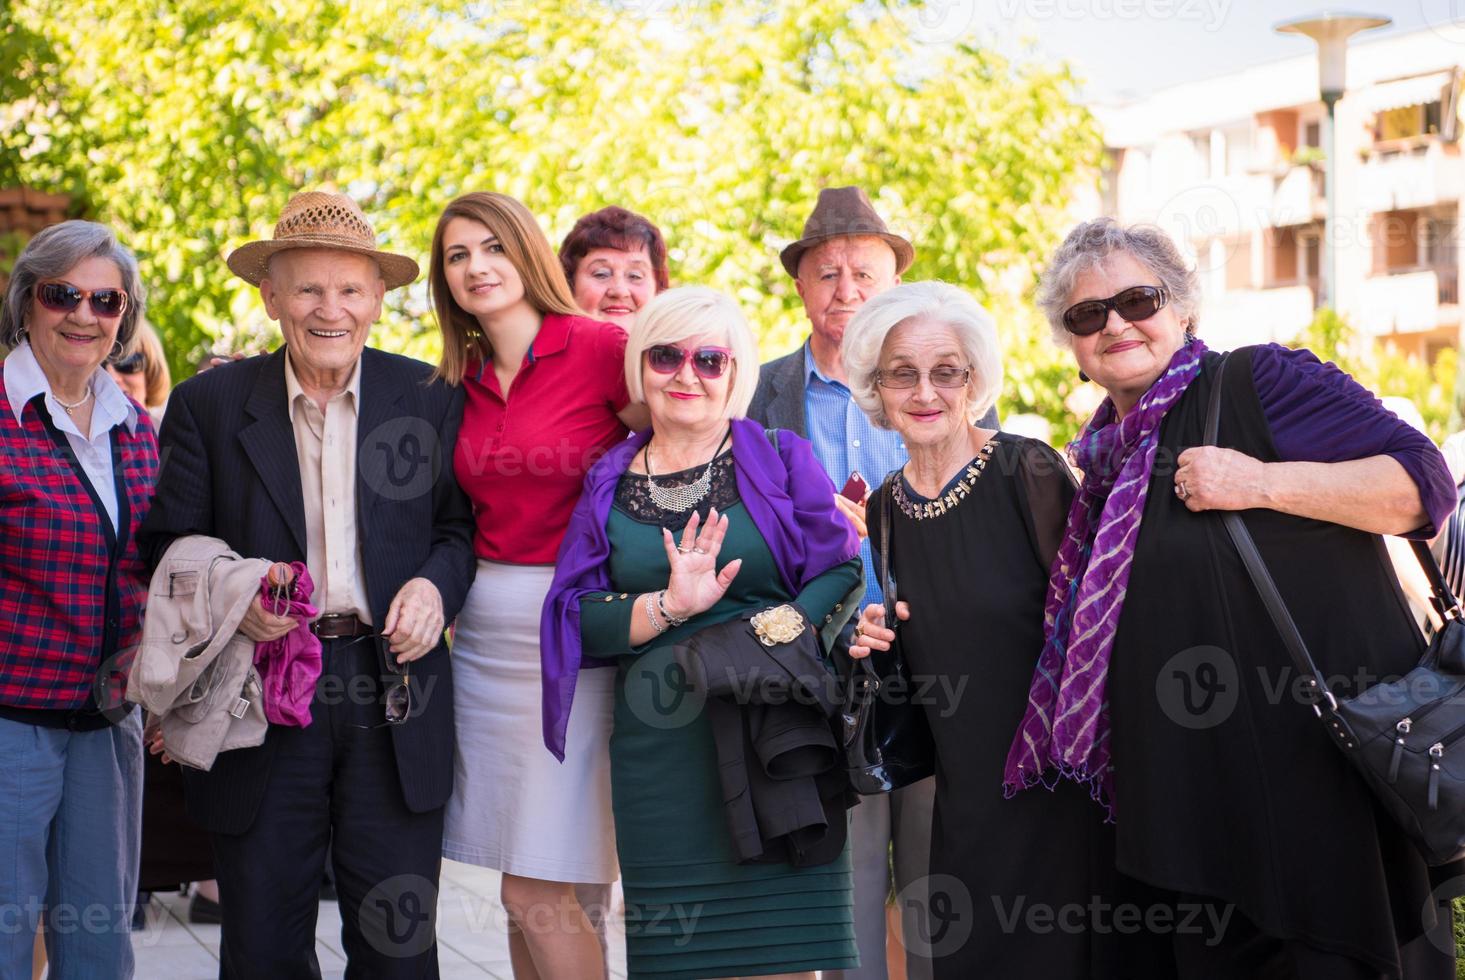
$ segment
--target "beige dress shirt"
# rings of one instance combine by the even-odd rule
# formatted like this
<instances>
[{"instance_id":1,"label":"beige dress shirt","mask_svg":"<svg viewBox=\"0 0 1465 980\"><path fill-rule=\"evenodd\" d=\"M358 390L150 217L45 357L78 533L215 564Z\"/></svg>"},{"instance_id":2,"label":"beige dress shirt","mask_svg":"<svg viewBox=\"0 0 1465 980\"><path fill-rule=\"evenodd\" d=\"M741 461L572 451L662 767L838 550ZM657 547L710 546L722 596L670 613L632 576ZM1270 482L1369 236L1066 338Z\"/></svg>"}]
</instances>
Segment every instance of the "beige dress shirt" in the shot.
<instances>
[{"instance_id":1,"label":"beige dress shirt","mask_svg":"<svg viewBox=\"0 0 1465 980\"><path fill-rule=\"evenodd\" d=\"M356 474L358 405L360 394L360 363L359 358L345 388L328 400L325 412L302 389L287 353L285 364L286 384L302 488L307 538L307 565L314 584L312 602L322 614L355 614L363 623L373 623L362 570L361 550L357 532Z\"/></svg>"}]
</instances>

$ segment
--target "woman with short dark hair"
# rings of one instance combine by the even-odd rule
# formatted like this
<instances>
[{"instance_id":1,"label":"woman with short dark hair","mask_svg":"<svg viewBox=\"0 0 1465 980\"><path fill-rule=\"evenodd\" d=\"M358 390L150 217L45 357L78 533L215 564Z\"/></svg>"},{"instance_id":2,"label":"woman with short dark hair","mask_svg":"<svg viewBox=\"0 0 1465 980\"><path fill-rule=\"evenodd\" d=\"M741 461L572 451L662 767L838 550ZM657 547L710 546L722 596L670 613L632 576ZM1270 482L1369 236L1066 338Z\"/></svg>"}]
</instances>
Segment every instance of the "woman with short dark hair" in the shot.
<instances>
[{"instance_id":1,"label":"woman with short dark hair","mask_svg":"<svg viewBox=\"0 0 1465 980\"><path fill-rule=\"evenodd\" d=\"M660 230L646 218L620 207L610 206L581 217L561 244L559 258L578 305L592 318L614 323L626 330L630 329L637 311L656 294L669 288L666 247Z\"/></svg>"}]
</instances>

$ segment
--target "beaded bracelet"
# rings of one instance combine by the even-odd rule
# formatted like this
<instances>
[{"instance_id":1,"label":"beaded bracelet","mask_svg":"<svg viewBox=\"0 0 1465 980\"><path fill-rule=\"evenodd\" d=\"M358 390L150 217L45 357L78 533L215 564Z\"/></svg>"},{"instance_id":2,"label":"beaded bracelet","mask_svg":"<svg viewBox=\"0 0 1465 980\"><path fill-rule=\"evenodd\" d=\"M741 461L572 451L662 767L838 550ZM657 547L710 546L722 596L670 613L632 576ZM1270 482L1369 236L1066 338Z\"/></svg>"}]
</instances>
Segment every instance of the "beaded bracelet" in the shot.
<instances>
[{"instance_id":1,"label":"beaded bracelet","mask_svg":"<svg viewBox=\"0 0 1465 980\"><path fill-rule=\"evenodd\" d=\"M658 611L662 617L666 620L670 627L677 627L687 622L687 618L681 618L673 617L668 611L664 602L666 590L662 589L657 593L656 602Z\"/></svg>"},{"instance_id":2,"label":"beaded bracelet","mask_svg":"<svg viewBox=\"0 0 1465 980\"><path fill-rule=\"evenodd\" d=\"M648 602L645 608L647 617L656 634L659 635L665 633L669 627L662 625L657 619L653 609L654 603L648 599Z\"/></svg>"}]
</instances>

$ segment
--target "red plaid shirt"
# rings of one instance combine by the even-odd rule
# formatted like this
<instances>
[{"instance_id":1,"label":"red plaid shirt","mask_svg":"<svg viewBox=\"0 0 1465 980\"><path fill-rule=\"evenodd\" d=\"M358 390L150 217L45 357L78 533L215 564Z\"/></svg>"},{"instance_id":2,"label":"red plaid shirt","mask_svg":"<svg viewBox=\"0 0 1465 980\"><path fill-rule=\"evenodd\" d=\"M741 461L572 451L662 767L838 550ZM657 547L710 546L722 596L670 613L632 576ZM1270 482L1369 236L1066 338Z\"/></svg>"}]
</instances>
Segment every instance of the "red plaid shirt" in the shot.
<instances>
[{"instance_id":1,"label":"red plaid shirt","mask_svg":"<svg viewBox=\"0 0 1465 980\"><path fill-rule=\"evenodd\" d=\"M138 642L148 578L135 543L136 529L146 515L158 469L157 441L147 414L140 411L135 433L120 424L112 430L121 527L115 550L108 545L110 522L95 504L66 449L51 436L35 400L26 406L18 423L0 380L0 705L19 708L75 710L87 705L102 668L119 650L129 654ZM109 675L126 668L119 659L109 664Z\"/></svg>"}]
</instances>

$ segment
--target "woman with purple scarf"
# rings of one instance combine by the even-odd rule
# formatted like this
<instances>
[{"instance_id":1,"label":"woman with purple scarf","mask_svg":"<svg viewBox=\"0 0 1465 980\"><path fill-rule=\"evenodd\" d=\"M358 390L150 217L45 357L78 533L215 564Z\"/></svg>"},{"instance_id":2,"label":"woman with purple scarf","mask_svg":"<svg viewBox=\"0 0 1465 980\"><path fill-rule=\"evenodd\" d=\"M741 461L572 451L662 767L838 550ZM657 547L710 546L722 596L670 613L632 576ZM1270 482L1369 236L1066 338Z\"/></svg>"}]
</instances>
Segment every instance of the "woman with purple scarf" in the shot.
<instances>
[{"instance_id":1,"label":"woman with purple scarf","mask_svg":"<svg viewBox=\"0 0 1465 980\"><path fill-rule=\"evenodd\" d=\"M937 281L901 284L869 300L846 327L841 353L854 397L875 424L901 433L910 459L873 494L867 517L871 540L880 541L887 497L891 516L888 556L902 599L897 605L902 648L935 745L935 797L927 894L903 894L902 905L927 919L906 934L931 959L935 980L1036 977L1078 980L1103 976L1109 946L1098 931L1080 928L1096 900L1105 901L1113 866L1112 833L1079 786L1007 801L1000 787L1007 744L1026 707L1028 687L1043 644L1042 609L1050 565L1060 543L1074 484L1064 461L1043 442L977 426L1001 390L1003 373L994 321L965 291ZM865 611L849 653L858 658L888 648L894 635L884 624L884 605L870 604Z\"/></svg>"},{"instance_id":2,"label":"woman with purple scarf","mask_svg":"<svg viewBox=\"0 0 1465 980\"><path fill-rule=\"evenodd\" d=\"M1100 219L1072 230L1046 272L1038 297L1058 341L1109 395L1068 450L1083 475L1052 570L1043 616L1045 642L1005 770L1005 788L1082 786L1116 826L1117 872L1145 927L1124 938L1127 977L1336 979L1454 977L1447 906L1440 924L1426 864L1381 809L1319 724L1276 631L1215 511L1240 511L1318 664L1339 697L1413 668L1424 649L1378 535L1429 539L1450 511L1453 488L1444 460L1427 438L1393 416L1349 376L1306 351L1266 345L1237 349L1226 357L1217 447L1203 445L1207 405L1222 357L1197 338L1198 282L1161 231Z\"/></svg>"},{"instance_id":3,"label":"woman with purple scarf","mask_svg":"<svg viewBox=\"0 0 1465 980\"><path fill-rule=\"evenodd\" d=\"M694 633L752 611L793 602L821 631L836 631L854 611L849 596L862 590L857 538L833 504L834 489L805 440L789 432L768 433L743 417L757 383L757 352L745 320L732 299L711 290L688 286L660 293L639 311L625 350L630 398L650 408L651 428L612 448L590 471L559 554L541 625L545 745L561 757L580 667L617 666L610 774L617 848L625 892L629 975L665 979L752 976L813 977L812 971L856 966L848 850L831 863L797 867L777 857L741 864L728 828L713 729L673 655Z\"/></svg>"}]
</instances>

